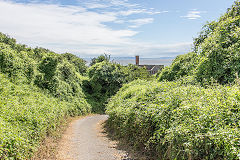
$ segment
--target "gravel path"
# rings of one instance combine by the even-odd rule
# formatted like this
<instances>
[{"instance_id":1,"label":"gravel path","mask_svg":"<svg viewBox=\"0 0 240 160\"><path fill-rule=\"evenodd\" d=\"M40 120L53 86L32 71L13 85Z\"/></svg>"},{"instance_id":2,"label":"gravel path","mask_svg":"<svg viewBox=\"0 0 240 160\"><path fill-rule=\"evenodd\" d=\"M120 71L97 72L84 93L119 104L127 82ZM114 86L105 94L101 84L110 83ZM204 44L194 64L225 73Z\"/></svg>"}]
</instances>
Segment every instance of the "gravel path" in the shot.
<instances>
[{"instance_id":1,"label":"gravel path","mask_svg":"<svg viewBox=\"0 0 240 160\"><path fill-rule=\"evenodd\" d=\"M123 151L116 149L116 142L112 141L108 139L103 131L102 125L107 119L107 115L96 115L92 116L89 116L72 122L67 130L64 134L62 139L59 144L59 147L57 151L57 159L62 160L127 160L127 154Z\"/></svg>"}]
</instances>

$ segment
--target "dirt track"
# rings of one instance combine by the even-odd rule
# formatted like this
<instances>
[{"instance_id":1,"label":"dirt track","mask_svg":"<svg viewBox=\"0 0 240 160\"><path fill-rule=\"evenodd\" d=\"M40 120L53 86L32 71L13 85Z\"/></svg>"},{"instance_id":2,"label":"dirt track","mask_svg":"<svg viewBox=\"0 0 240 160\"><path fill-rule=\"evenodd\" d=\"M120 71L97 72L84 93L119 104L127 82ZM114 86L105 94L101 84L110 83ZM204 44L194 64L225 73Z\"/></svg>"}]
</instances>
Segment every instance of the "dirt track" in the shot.
<instances>
[{"instance_id":1,"label":"dirt track","mask_svg":"<svg viewBox=\"0 0 240 160\"><path fill-rule=\"evenodd\" d=\"M92 116L89 116L72 122L67 130L64 134L62 139L59 144L57 152L57 159L62 160L123 160L127 160L127 154L123 151L116 149L116 142L109 140L106 135L103 131L102 125L107 119L107 115L96 115Z\"/></svg>"}]
</instances>

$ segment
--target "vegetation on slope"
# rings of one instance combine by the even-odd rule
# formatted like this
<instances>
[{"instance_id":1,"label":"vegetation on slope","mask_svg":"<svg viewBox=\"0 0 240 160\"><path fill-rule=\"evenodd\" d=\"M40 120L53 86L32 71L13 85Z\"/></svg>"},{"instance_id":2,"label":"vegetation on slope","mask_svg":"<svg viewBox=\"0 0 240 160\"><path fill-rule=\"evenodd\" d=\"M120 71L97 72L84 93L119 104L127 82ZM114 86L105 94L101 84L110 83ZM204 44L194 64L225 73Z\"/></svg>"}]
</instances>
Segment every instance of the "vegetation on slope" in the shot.
<instances>
[{"instance_id":1,"label":"vegetation on slope","mask_svg":"<svg viewBox=\"0 0 240 160\"><path fill-rule=\"evenodd\" d=\"M138 79L147 79L151 78L149 73L145 68L141 68L137 66L133 65L123 66L119 64L111 62L109 58L105 55L105 56L102 55L97 58L94 58L92 62L92 66L88 68L87 74L89 79L83 82L84 84L84 90L88 98L87 98L89 103L94 107L92 108L94 112L103 113L105 112L105 104L109 98L115 94L121 88L123 84Z\"/></svg>"},{"instance_id":2,"label":"vegetation on slope","mask_svg":"<svg viewBox=\"0 0 240 160\"><path fill-rule=\"evenodd\" d=\"M179 82L150 82L138 80L123 86L117 94L113 96L107 107L107 114L109 114L108 126L121 138L123 138L138 150L143 150L148 156L162 159L240 159L239 137L240 131L238 122L240 117L239 111L240 99L240 90L238 86L226 87L221 86L205 88L194 85L180 85Z\"/></svg>"},{"instance_id":3,"label":"vegetation on slope","mask_svg":"<svg viewBox=\"0 0 240 160\"><path fill-rule=\"evenodd\" d=\"M108 126L119 137L124 139L136 148L136 150L143 150L146 154L154 159L240 159L240 129L239 122L240 116L239 112L240 100L239 74L240 66L240 56L239 52L240 44L239 38L240 34L240 2L236 1L232 7L228 9L227 13L220 17L218 21L214 21L205 25L199 36L195 39L194 43L193 52L178 56L169 67L167 67L157 76L158 82L154 81L135 81L128 84L124 85L116 95L112 97L107 106L107 114L109 114Z\"/></svg>"},{"instance_id":4,"label":"vegetation on slope","mask_svg":"<svg viewBox=\"0 0 240 160\"><path fill-rule=\"evenodd\" d=\"M108 58L102 55L94 59L91 67L87 67L84 60L77 57L69 53L61 54L57 54L49 50L42 48L29 48L25 45L17 44L16 40L0 33L0 113L0 159L29 159L38 148L41 141L63 121L69 116L75 116L90 113L91 111L103 113L105 110L105 104L108 98L115 94L124 83L140 78L149 78L150 76L146 69L137 67L133 65L125 66L110 62Z\"/></svg>"},{"instance_id":5,"label":"vegetation on slope","mask_svg":"<svg viewBox=\"0 0 240 160\"><path fill-rule=\"evenodd\" d=\"M193 53L189 53L185 55L178 56L173 62L171 66L164 69L160 74L159 79L160 81L165 80L171 81L179 78L185 76L193 76L196 80L202 84L206 84L213 80L214 80L221 84L225 84L233 82L239 75L240 65L239 66L240 58L239 52L240 44L239 38L240 34L240 2L236 1L232 7L228 9L227 13L220 17L218 21L214 21L205 25L199 35L194 42L194 47Z\"/></svg>"},{"instance_id":6,"label":"vegetation on slope","mask_svg":"<svg viewBox=\"0 0 240 160\"><path fill-rule=\"evenodd\" d=\"M65 116L73 116L88 113L92 110L96 112L104 112L107 99L113 96L107 105L107 112L109 116L108 126L114 130L118 136L124 138L138 149L146 150L149 156L165 159L240 159L239 140L239 112L240 90L237 85L227 86L209 86L213 80L221 84L228 84L238 80L240 67L239 49L240 45L239 37L240 33L240 2L236 1L234 5L217 21L206 24L194 42L193 52L179 56L174 60L171 66L165 68L158 76L158 81L176 81L172 82L143 81L135 79L150 79L149 73L144 69L133 65L125 66L110 62L108 57L101 56L92 60L91 67L87 68L83 60L69 53L60 55L43 48L37 48L33 49L21 44L16 44L16 40L0 33L0 137L0 159L23 159L30 158L43 138L58 126ZM198 82L201 86L196 85Z\"/></svg>"},{"instance_id":7,"label":"vegetation on slope","mask_svg":"<svg viewBox=\"0 0 240 160\"><path fill-rule=\"evenodd\" d=\"M61 122L65 120L69 116L75 116L85 114L91 112L91 107L87 102L84 94L82 90L82 82L86 79L84 75L87 69L83 60L73 55L68 53L60 55L43 48L37 48L33 49L20 44L16 44L16 40L0 33L0 117L0 159L29 159L34 153L45 136L49 134L59 126Z\"/></svg>"}]
</instances>

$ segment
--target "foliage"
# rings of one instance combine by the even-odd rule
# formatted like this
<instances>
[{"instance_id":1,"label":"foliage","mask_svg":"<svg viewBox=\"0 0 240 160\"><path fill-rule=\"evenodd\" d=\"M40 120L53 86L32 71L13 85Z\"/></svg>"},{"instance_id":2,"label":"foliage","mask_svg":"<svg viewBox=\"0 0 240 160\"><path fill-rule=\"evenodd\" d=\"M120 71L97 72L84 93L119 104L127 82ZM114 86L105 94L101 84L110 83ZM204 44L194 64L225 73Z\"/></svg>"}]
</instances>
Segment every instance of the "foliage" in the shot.
<instances>
[{"instance_id":1,"label":"foliage","mask_svg":"<svg viewBox=\"0 0 240 160\"><path fill-rule=\"evenodd\" d=\"M46 135L51 133L51 131L55 130L68 115L74 116L83 114L89 112L90 108L84 99L82 99L81 106L76 105L72 103L61 101L57 98L54 98L48 94L33 86L25 84L17 85L9 81L6 76L0 73L0 94L1 92L0 101L0 155L1 159L29 159L36 150L38 146L41 141ZM86 108L85 112L79 108Z\"/></svg>"},{"instance_id":2,"label":"foliage","mask_svg":"<svg viewBox=\"0 0 240 160\"><path fill-rule=\"evenodd\" d=\"M202 42L203 43L205 39L209 37L216 27L217 26L217 22L213 21L211 22L207 22L207 24L205 24L202 28L201 32L200 32L198 37L196 38L194 38L194 40L193 44L194 48L193 47L194 52L197 52L201 46Z\"/></svg>"},{"instance_id":3,"label":"foliage","mask_svg":"<svg viewBox=\"0 0 240 160\"><path fill-rule=\"evenodd\" d=\"M110 62L110 55L104 54L105 55L101 55L96 58L93 58L91 61L90 66L92 66L96 64L96 63L105 62L103 61Z\"/></svg>"},{"instance_id":4,"label":"foliage","mask_svg":"<svg viewBox=\"0 0 240 160\"><path fill-rule=\"evenodd\" d=\"M16 80L18 76L22 78L20 79L25 81L27 78L29 82L33 77L34 67L33 69L34 62L32 62L28 56L28 53L24 51L18 52L12 49L10 46L3 43L0 43L0 71L8 75L12 80Z\"/></svg>"},{"instance_id":5,"label":"foliage","mask_svg":"<svg viewBox=\"0 0 240 160\"><path fill-rule=\"evenodd\" d=\"M48 89L51 93L56 92L56 84L55 86L56 81L56 77L55 77L57 66L57 58L54 56L47 56L43 58L38 65L37 69L41 73L37 75L35 80L34 83L39 87L43 89Z\"/></svg>"},{"instance_id":6,"label":"foliage","mask_svg":"<svg viewBox=\"0 0 240 160\"><path fill-rule=\"evenodd\" d=\"M158 77L159 80L161 81L166 80L171 81L176 80L182 77L192 75L195 73L195 69L197 66L199 62L199 57L196 53L192 52L186 54L177 56L173 61L171 65L172 66L165 67L160 73Z\"/></svg>"},{"instance_id":7,"label":"foliage","mask_svg":"<svg viewBox=\"0 0 240 160\"><path fill-rule=\"evenodd\" d=\"M55 130L68 116L74 116L86 114L91 112L91 107L87 101L82 89L83 81L87 79L87 78L83 76L86 72L85 61L75 56L68 53L60 55L43 48L28 48L24 45L16 44L16 40L0 33L0 159L30 159L31 157L37 149L39 144L47 134L51 134L51 131Z\"/></svg>"},{"instance_id":8,"label":"foliage","mask_svg":"<svg viewBox=\"0 0 240 160\"><path fill-rule=\"evenodd\" d=\"M108 98L116 93L116 92L122 85L125 81L125 74L121 68L121 65L112 63L106 61L102 61L104 62L97 63L89 68L88 71L89 82L85 82L85 91L91 96L90 100L94 103L94 106L93 111L97 112L101 112L104 111L104 104Z\"/></svg>"},{"instance_id":9,"label":"foliage","mask_svg":"<svg viewBox=\"0 0 240 160\"><path fill-rule=\"evenodd\" d=\"M163 70L158 79L161 81L166 80L170 81L175 80L183 76L194 76L199 83L204 84L209 83L212 79L216 81L221 84L226 84L234 82L237 73L239 76L240 64L239 66L240 58L239 53L240 43L239 39L240 33L240 1L235 1L234 5L228 9L227 13L220 17L218 21L208 22L203 28L199 35L194 41L194 45L193 49L194 53L190 53L182 56L178 56L174 61L171 66Z\"/></svg>"},{"instance_id":10,"label":"foliage","mask_svg":"<svg viewBox=\"0 0 240 160\"><path fill-rule=\"evenodd\" d=\"M239 39L240 33L240 26L239 19L240 21L240 16L238 16L233 18L229 18L224 21L220 21L212 34L206 39L204 41L201 45L201 51L198 53L203 57L198 67L197 75L198 81L202 82L204 80L208 81L212 78L216 80L221 84L225 84L231 82L233 82L236 77L235 74L240 70L240 66L239 64L240 60L239 51L240 43Z\"/></svg>"},{"instance_id":11,"label":"foliage","mask_svg":"<svg viewBox=\"0 0 240 160\"><path fill-rule=\"evenodd\" d=\"M31 48L29 48L25 45L19 44L17 44L15 39L8 36L0 32L0 43L8 44L12 49L18 51L16 52L27 51L31 51Z\"/></svg>"},{"instance_id":12,"label":"foliage","mask_svg":"<svg viewBox=\"0 0 240 160\"><path fill-rule=\"evenodd\" d=\"M4 43L0 43L0 71L8 75L10 79L16 83L26 83L30 84L33 83L42 89L47 90L54 96L67 101L71 102L81 97L83 99L84 95L81 88L82 84L82 76L78 75L85 75L86 71L85 61L69 53L64 54L60 55L50 51L46 49L41 48L29 49L29 51L21 51L15 50L13 46L17 46L16 40L8 37L3 34L1 34Z\"/></svg>"},{"instance_id":13,"label":"foliage","mask_svg":"<svg viewBox=\"0 0 240 160\"><path fill-rule=\"evenodd\" d=\"M84 81L84 90L85 92L88 96L88 101L93 107L93 111L95 112L99 112L101 113L105 111L105 104L107 101L107 99L114 95L122 86L125 83L138 79L145 79L150 78L149 72L144 68L141 68L137 66L133 65L123 66L119 64L110 62L108 58L111 58L106 56L105 54L105 59L102 55L98 57L96 62L100 59L101 62L96 63L92 66L88 69L88 75L89 79L86 81Z\"/></svg>"},{"instance_id":14,"label":"foliage","mask_svg":"<svg viewBox=\"0 0 240 160\"><path fill-rule=\"evenodd\" d=\"M130 82L134 80L141 79L151 79L151 77L149 73L150 72L145 69L147 68L143 68L132 64L127 65L129 66L122 66L122 68L124 71L125 74L126 72L126 78L125 78L127 82Z\"/></svg>"},{"instance_id":15,"label":"foliage","mask_svg":"<svg viewBox=\"0 0 240 160\"><path fill-rule=\"evenodd\" d=\"M153 159L239 159L240 152L239 143L239 137L240 133L238 121L240 117L239 110L240 87L236 86L219 86L204 88L194 85L182 85L178 82L155 82L138 80L123 86L117 94L112 98L107 106L107 114L109 114L108 126L121 138L126 139L137 150L144 150L149 156L153 156Z\"/></svg>"},{"instance_id":16,"label":"foliage","mask_svg":"<svg viewBox=\"0 0 240 160\"><path fill-rule=\"evenodd\" d=\"M76 71L83 75L85 74L87 70L86 61L80 58L79 58L76 56L70 53L66 53L61 55L63 56L63 57L68 60L68 62L74 65Z\"/></svg>"}]
</instances>

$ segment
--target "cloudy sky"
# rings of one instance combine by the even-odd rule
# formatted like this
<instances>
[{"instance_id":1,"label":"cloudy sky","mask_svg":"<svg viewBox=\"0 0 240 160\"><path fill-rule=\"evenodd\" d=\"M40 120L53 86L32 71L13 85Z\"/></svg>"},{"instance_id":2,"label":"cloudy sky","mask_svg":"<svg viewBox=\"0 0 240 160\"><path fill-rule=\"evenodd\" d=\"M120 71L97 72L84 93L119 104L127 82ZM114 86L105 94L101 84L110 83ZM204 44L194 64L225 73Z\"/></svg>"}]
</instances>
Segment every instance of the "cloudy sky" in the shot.
<instances>
[{"instance_id":1,"label":"cloudy sky","mask_svg":"<svg viewBox=\"0 0 240 160\"><path fill-rule=\"evenodd\" d=\"M104 53L109 54L113 57L125 57L138 55L151 58L158 57L173 57L177 55L185 53L191 50L191 46L193 39L201 29L202 25L209 21L215 20L221 15L233 4L234 0L47 0L0 0L0 31L12 37L16 38L19 43L26 44L32 47L38 46L50 49L58 53L70 52L81 57L93 57Z\"/></svg>"}]
</instances>

